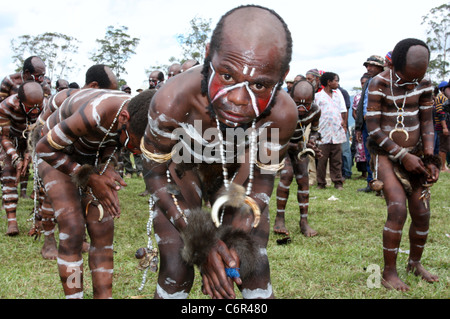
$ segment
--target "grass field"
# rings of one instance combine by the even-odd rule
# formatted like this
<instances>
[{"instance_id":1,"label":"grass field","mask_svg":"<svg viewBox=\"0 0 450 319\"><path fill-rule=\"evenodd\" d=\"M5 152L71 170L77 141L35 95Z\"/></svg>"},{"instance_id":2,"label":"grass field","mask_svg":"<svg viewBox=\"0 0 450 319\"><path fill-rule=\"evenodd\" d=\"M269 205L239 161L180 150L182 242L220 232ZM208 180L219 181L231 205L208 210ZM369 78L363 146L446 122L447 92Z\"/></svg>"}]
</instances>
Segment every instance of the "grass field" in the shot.
<instances>
[{"instance_id":1,"label":"grass field","mask_svg":"<svg viewBox=\"0 0 450 319\"><path fill-rule=\"evenodd\" d=\"M383 268L382 247L382 231L386 217L385 201L373 194L360 193L355 190L365 186L365 181L358 179L347 180L342 192L330 187L324 190L317 190L315 186L311 187L310 200L309 223L320 234L313 238L306 238L301 234L298 226L299 216L296 199L296 184L292 185L287 210L286 222L293 241L287 245L277 245L276 241L281 236L271 233L268 247L273 289L276 297L282 299L449 299L449 250L450 174L445 173L432 189L432 210L430 231L422 262L428 270L439 276L440 282L432 284L426 282L405 271L409 248L408 231L410 220L405 225L398 261L399 276L412 288L409 292L401 293L367 285L376 274L368 270ZM19 236L12 238L3 235L6 231L6 221L2 215L0 243L0 299L62 299L64 296L57 271L56 261L43 260L40 253L43 241L26 236L31 224L28 220L34 201L20 199L18 208ZM141 298L152 298L155 290L157 274L150 273L143 291L138 291L142 278L142 271L137 269L138 263L134 256L137 248L147 246L146 225L148 217L148 199L137 195L144 190L143 179L125 179L129 186L120 192L122 215L116 223L114 244L115 260L113 298L118 299ZM195 283L190 295L191 299L209 299L201 293L201 280L197 273ZM85 254L85 298L92 298L92 286L87 269L87 254ZM274 222L276 200L274 193L270 202L272 227ZM336 201L327 200L332 196L337 197ZM354 171L356 178L360 174ZM31 192L32 183L28 185Z\"/></svg>"}]
</instances>

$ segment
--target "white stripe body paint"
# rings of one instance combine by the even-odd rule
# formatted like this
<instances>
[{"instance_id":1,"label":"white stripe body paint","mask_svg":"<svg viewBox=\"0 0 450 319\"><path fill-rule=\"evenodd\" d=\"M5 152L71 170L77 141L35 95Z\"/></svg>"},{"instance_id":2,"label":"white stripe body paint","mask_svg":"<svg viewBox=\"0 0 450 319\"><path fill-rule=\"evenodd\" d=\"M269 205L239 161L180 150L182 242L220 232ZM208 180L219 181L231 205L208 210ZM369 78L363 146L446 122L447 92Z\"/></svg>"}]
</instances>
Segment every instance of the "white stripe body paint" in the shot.
<instances>
[{"instance_id":1,"label":"white stripe body paint","mask_svg":"<svg viewBox=\"0 0 450 319\"><path fill-rule=\"evenodd\" d=\"M177 292L172 294L168 293L158 284L157 285L157 293L161 298L166 299L185 299L187 298L189 294L187 292L183 291Z\"/></svg>"},{"instance_id":2,"label":"white stripe body paint","mask_svg":"<svg viewBox=\"0 0 450 319\"><path fill-rule=\"evenodd\" d=\"M272 287L270 283L269 282L266 289L263 289L259 288L254 290L247 289L243 289L242 291L242 295L244 299L257 299L259 298L264 299L268 299L272 294Z\"/></svg>"}]
</instances>

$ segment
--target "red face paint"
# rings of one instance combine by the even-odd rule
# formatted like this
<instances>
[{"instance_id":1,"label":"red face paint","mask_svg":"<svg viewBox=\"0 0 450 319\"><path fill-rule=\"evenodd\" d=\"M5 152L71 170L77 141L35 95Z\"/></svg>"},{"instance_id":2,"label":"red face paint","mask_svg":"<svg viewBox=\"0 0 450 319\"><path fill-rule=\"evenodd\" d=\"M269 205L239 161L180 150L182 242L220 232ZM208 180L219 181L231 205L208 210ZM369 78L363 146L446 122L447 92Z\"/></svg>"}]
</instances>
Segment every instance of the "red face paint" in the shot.
<instances>
[{"instance_id":1,"label":"red face paint","mask_svg":"<svg viewBox=\"0 0 450 319\"><path fill-rule=\"evenodd\" d=\"M254 110L257 117L267 109L271 102L273 98L276 91L276 86L274 86L270 94L265 93L261 93L257 94L251 90L247 81L234 84L235 85L224 85L220 79L219 75L216 73L214 68L210 62L210 67L212 72L210 76L209 87L209 96L212 103L222 96L227 95L231 91L238 88L245 87L251 99L252 106Z\"/></svg>"}]
</instances>

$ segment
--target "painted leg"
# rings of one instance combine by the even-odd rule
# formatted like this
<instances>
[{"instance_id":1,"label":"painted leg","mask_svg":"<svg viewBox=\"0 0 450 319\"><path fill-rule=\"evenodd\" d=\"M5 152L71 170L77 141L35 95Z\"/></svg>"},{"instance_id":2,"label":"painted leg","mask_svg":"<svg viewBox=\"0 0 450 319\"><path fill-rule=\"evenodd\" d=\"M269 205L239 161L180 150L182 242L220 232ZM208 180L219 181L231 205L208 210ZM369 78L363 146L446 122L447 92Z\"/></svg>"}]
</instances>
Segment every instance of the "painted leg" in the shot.
<instances>
[{"instance_id":1,"label":"painted leg","mask_svg":"<svg viewBox=\"0 0 450 319\"><path fill-rule=\"evenodd\" d=\"M157 211L154 221L154 229L159 250L160 266L158 277L157 285L154 297L156 299L187 299L193 284L194 274L194 268L187 265L182 259L180 253L183 243L178 231L160 211Z\"/></svg>"},{"instance_id":2,"label":"painted leg","mask_svg":"<svg viewBox=\"0 0 450 319\"><path fill-rule=\"evenodd\" d=\"M288 155L285 162L285 166L281 173L276 195L277 203L277 209L275 221L273 229L275 233L284 235L288 236L289 234L288 230L285 225L285 211L287 203L289 196L289 190L294 176L292 165Z\"/></svg>"},{"instance_id":3,"label":"painted leg","mask_svg":"<svg viewBox=\"0 0 450 319\"><path fill-rule=\"evenodd\" d=\"M303 235L307 237L312 237L318 234L314 229L312 229L308 223L309 196L309 177L308 170L309 158L304 158L301 160L297 159L294 163L294 170L298 187L297 194L297 198L299 206L300 215L300 219L299 223L300 229Z\"/></svg>"},{"instance_id":4,"label":"painted leg","mask_svg":"<svg viewBox=\"0 0 450 319\"><path fill-rule=\"evenodd\" d=\"M48 201L44 196L44 200L41 206L42 226L44 233L44 243L41 252L43 258L49 260L53 260L57 258L58 253L56 241L54 235L55 230L54 213L53 209L49 200Z\"/></svg>"},{"instance_id":5,"label":"painted leg","mask_svg":"<svg viewBox=\"0 0 450 319\"><path fill-rule=\"evenodd\" d=\"M91 244L89 250L89 266L92 274L93 292L94 299L108 299L112 298L112 288L114 263L113 260L113 249L114 227L114 222L113 218L109 216L104 216L99 222L99 217L100 215L97 207L91 204L88 208L87 219L87 229L91 240Z\"/></svg>"},{"instance_id":6,"label":"painted leg","mask_svg":"<svg viewBox=\"0 0 450 319\"><path fill-rule=\"evenodd\" d=\"M378 175L384 184L384 191L387 208L387 219L383 231L383 243L384 269L382 277L382 284L388 289L395 289L401 291L406 291L410 289L399 277L397 271L397 257L400 245L402 234L402 230L407 217L406 202L406 195L403 188L394 173L392 162L385 156L379 156L379 167L384 169L379 169Z\"/></svg>"},{"instance_id":7,"label":"painted leg","mask_svg":"<svg viewBox=\"0 0 450 319\"><path fill-rule=\"evenodd\" d=\"M7 230L6 235L11 236L15 236L19 234L19 230L16 216L16 212L18 200L18 194L16 182L16 172L15 168L13 168L9 157L5 157L5 165L2 171L2 197L8 223L7 224Z\"/></svg>"},{"instance_id":8,"label":"painted leg","mask_svg":"<svg viewBox=\"0 0 450 319\"><path fill-rule=\"evenodd\" d=\"M422 188L419 188L416 192L412 194L409 204L412 220L409 232L410 244L410 254L407 269L408 272L412 272L417 276L419 276L426 281L431 283L439 281L438 276L432 274L425 269L421 263L421 260L429 232L429 224L430 216L429 203L427 204L428 210L425 206L423 201L419 199L421 195Z\"/></svg>"}]
</instances>

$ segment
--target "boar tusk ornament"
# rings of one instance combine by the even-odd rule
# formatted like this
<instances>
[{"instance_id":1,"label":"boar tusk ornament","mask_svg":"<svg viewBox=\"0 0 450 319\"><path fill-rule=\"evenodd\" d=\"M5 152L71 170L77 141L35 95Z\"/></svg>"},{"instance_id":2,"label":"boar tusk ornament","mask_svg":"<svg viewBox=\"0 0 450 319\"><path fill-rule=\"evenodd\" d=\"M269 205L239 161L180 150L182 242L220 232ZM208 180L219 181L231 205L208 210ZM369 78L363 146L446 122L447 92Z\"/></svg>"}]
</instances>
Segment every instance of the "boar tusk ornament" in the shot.
<instances>
[{"instance_id":1,"label":"boar tusk ornament","mask_svg":"<svg viewBox=\"0 0 450 319\"><path fill-rule=\"evenodd\" d=\"M260 220L261 216L261 212L259 207L254 199L249 196L245 196L245 189L241 186L231 182L229 189L224 192L214 203L212 207L211 213L211 217L213 222L217 228L221 226L221 222L219 219L219 211L222 206L230 206L236 208L238 208L245 204L249 206L253 213L254 218L253 227L254 228L258 227Z\"/></svg>"},{"instance_id":2,"label":"boar tusk ornament","mask_svg":"<svg viewBox=\"0 0 450 319\"><path fill-rule=\"evenodd\" d=\"M389 137L390 139L394 139L392 138L394 133L399 132L404 133L405 135L405 141L408 141L409 137L409 133L403 128L399 128L397 127L395 128L390 132Z\"/></svg>"}]
</instances>

